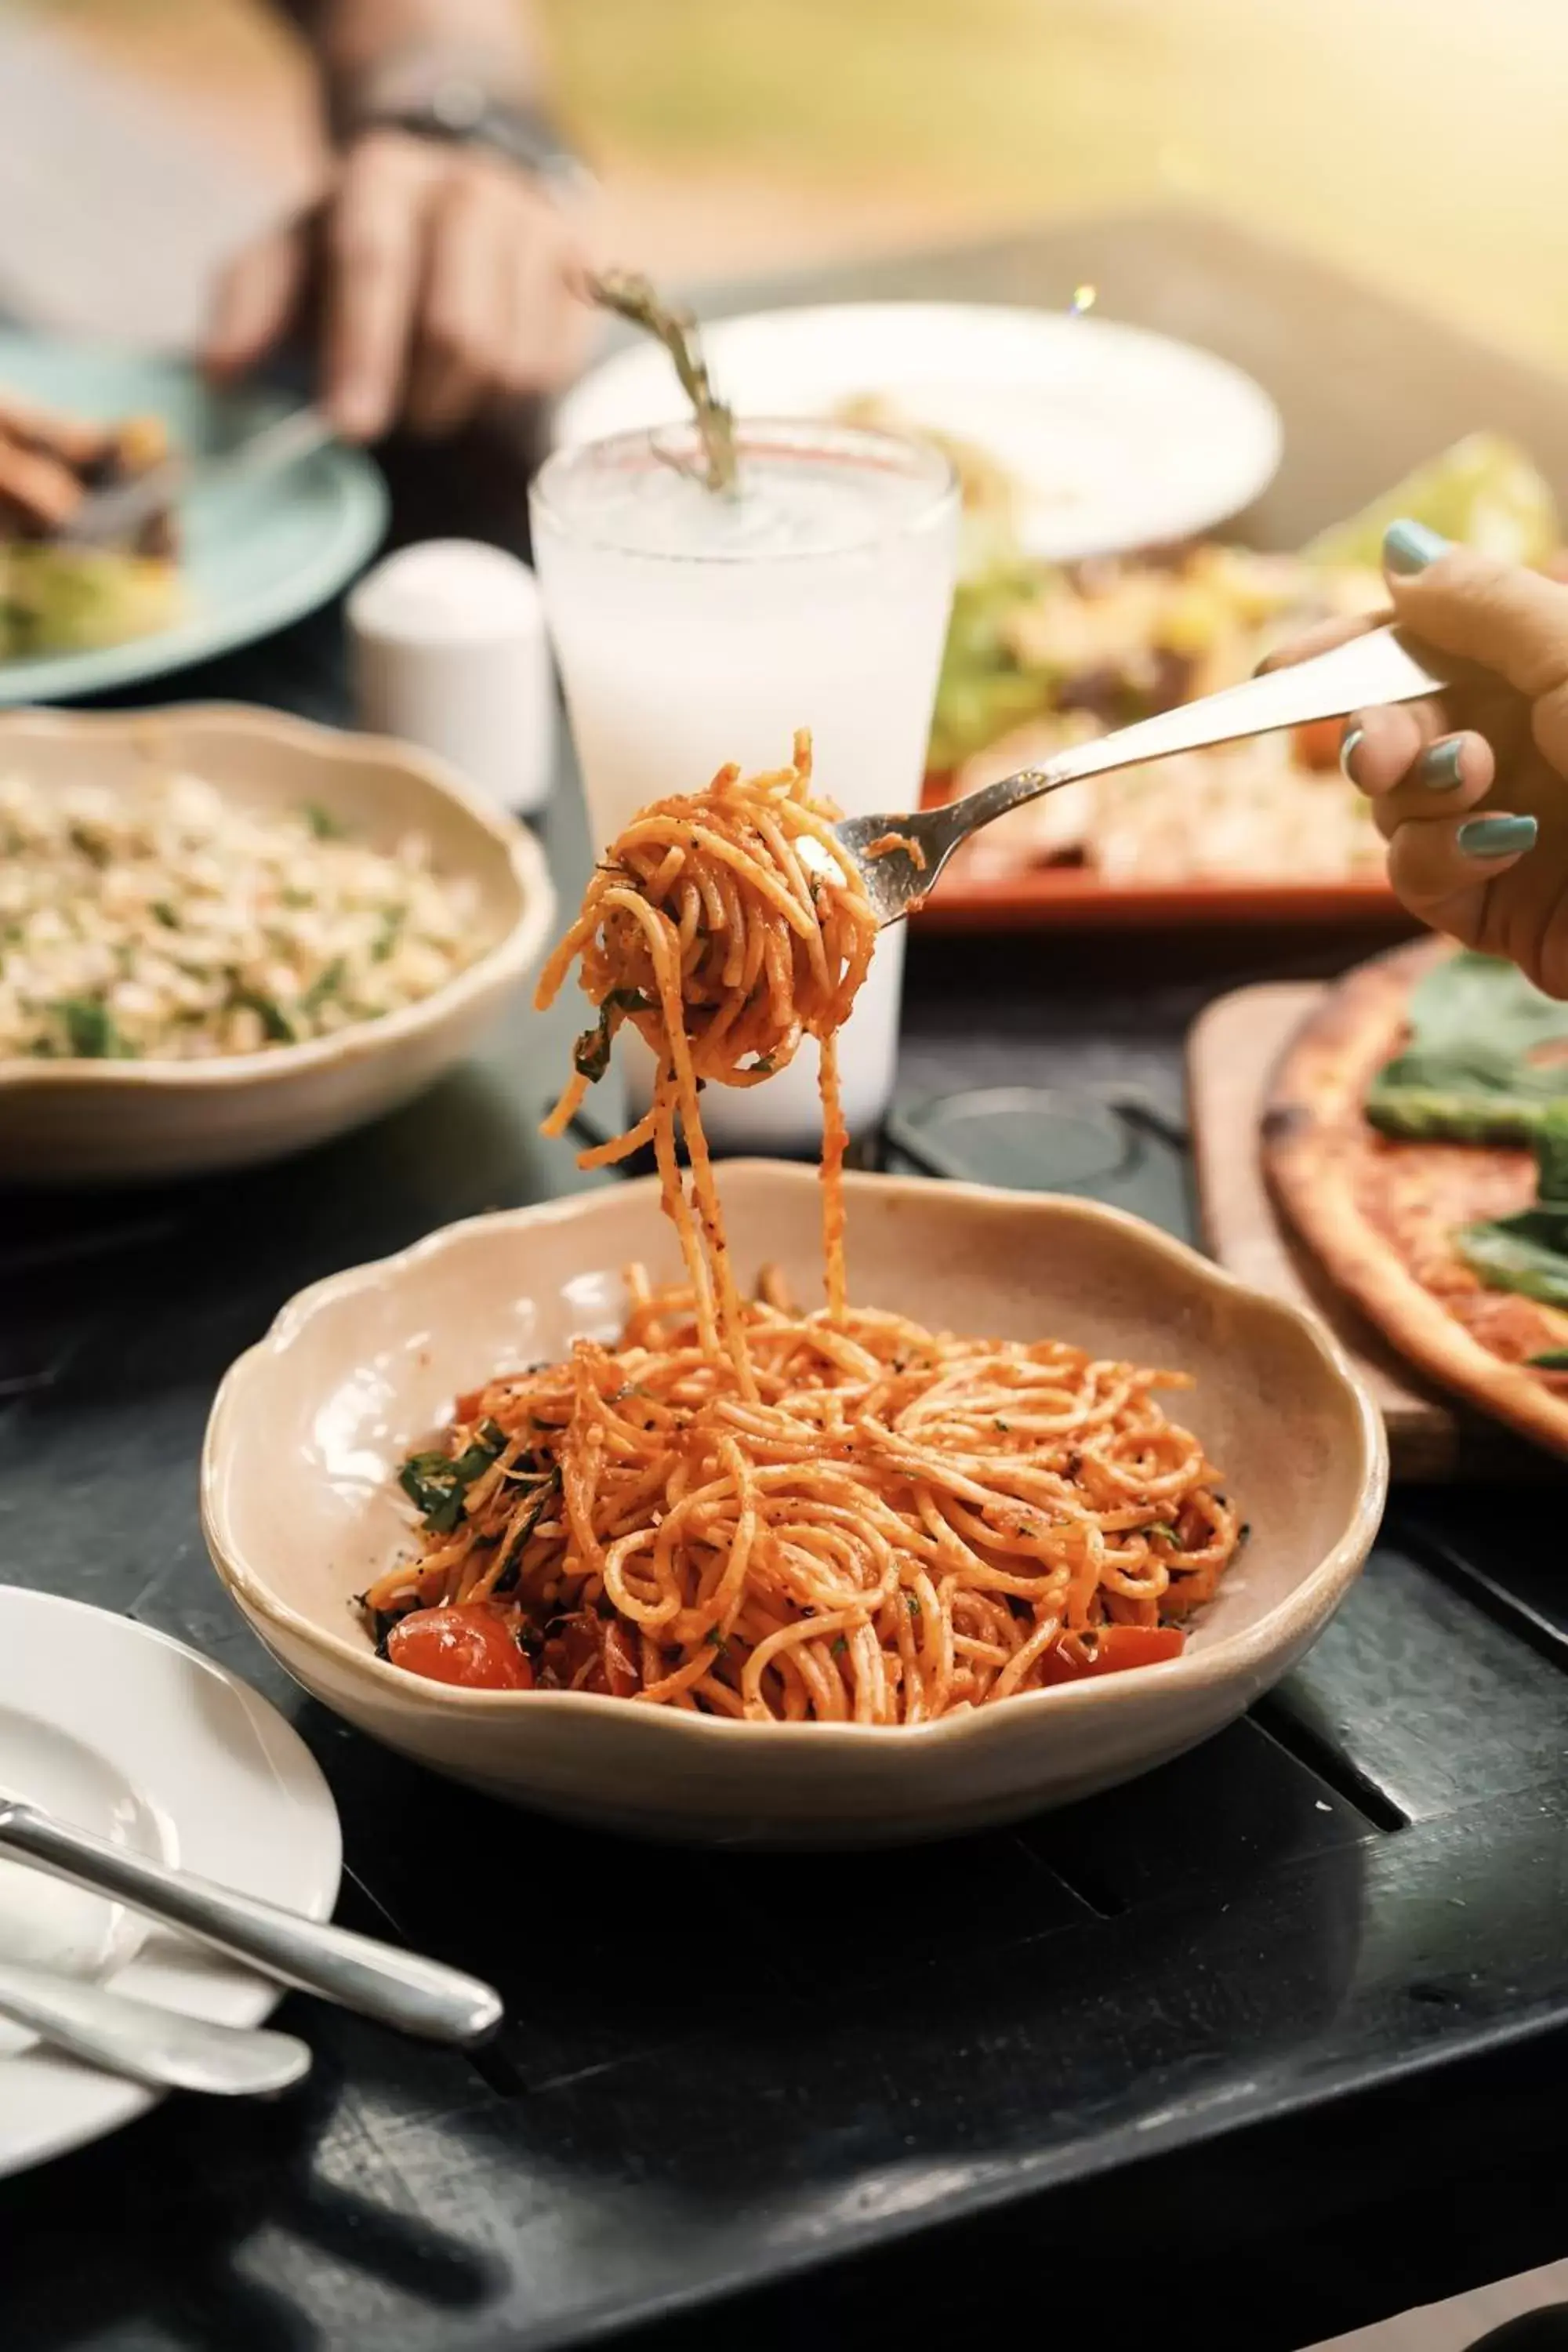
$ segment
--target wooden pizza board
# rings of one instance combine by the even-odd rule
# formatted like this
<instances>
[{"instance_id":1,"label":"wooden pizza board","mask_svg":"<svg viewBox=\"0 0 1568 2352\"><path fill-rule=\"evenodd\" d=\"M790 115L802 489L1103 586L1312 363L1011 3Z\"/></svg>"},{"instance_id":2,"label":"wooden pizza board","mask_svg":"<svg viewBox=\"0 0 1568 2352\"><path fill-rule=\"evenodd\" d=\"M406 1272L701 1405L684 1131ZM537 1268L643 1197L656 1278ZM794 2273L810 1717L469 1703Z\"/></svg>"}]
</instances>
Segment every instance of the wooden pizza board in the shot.
<instances>
[{"instance_id":1,"label":"wooden pizza board","mask_svg":"<svg viewBox=\"0 0 1568 2352\"><path fill-rule=\"evenodd\" d=\"M1207 1246L1219 1263L1259 1290L1317 1312L1338 1338L1383 1412L1388 1433L1393 1476L1411 1482L1552 1473L1548 1458L1426 1382L1341 1294L1284 1225L1266 1184L1258 1146L1258 1130L1269 1081L1286 1045L1325 992L1321 984L1273 983L1246 988L1214 1002L1194 1024L1188 1044L1188 1087L1200 1215Z\"/></svg>"}]
</instances>

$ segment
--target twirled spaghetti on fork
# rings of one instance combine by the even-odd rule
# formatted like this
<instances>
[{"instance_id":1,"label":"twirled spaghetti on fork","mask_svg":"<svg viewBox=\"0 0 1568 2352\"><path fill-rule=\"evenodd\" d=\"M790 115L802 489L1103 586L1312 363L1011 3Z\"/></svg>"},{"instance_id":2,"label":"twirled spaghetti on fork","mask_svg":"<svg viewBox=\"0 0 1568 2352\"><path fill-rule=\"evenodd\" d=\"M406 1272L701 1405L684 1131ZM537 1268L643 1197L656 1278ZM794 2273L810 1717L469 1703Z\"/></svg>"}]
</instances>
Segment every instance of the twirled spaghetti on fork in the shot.
<instances>
[{"instance_id":1,"label":"twirled spaghetti on fork","mask_svg":"<svg viewBox=\"0 0 1568 2352\"><path fill-rule=\"evenodd\" d=\"M1068 1343L956 1339L893 1313L847 1307L843 1258L842 1156L833 1041L868 966L876 926L861 884L834 853L831 808L812 794L809 739L799 736L790 769L748 780L727 767L705 793L664 801L641 814L610 850L540 985L548 1003L575 961L596 1015L548 1127L559 1130L607 1065L616 1028L632 1021L658 1059L652 1108L626 1135L583 1156L602 1165L651 1142L687 1272L684 1286L658 1291L632 1267L630 1316L615 1347L580 1339L564 1362L500 1375L459 1401L443 1445L405 1464L402 1480L424 1519L421 1554L382 1578L363 1601L389 1657L418 1673L490 1686L576 1688L755 1720L915 1724L1030 1689L1173 1655L1184 1640L1179 1622L1211 1596L1239 1537L1199 1441L1166 1419L1152 1393L1183 1376L1093 1359ZM703 1083L754 1085L788 1062L809 1035L822 1055L825 1306L801 1312L770 1276L742 1299L731 1271L698 1098Z\"/></svg>"}]
</instances>

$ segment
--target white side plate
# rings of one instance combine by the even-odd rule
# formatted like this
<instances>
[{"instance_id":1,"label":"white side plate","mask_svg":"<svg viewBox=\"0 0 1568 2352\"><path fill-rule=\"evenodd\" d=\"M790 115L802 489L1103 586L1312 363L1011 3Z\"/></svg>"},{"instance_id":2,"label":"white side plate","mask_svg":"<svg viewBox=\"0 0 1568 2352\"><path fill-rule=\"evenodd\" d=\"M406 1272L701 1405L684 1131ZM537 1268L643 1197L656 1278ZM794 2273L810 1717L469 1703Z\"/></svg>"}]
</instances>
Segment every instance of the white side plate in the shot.
<instances>
[{"instance_id":1,"label":"white side plate","mask_svg":"<svg viewBox=\"0 0 1568 2352\"><path fill-rule=\"evenodd\" d=\"M289 1724L244 1684L196 1653L133 1622L65 1598L0 1587L0 1786L53 1809L96 1832L321 1920L331 1916L341 1876L342 1846L336 1808L318 1766ZM0 1864L0 1955L112 1982L118 1990L217 2022L258 2025L282 1998L279 1987L108 1903L8 1862ZM156 2094L46 2051L16 2029L0 2023L0 2176L20 2170L117 2128L153 2105Z\"/></svg>"}]
</instances>

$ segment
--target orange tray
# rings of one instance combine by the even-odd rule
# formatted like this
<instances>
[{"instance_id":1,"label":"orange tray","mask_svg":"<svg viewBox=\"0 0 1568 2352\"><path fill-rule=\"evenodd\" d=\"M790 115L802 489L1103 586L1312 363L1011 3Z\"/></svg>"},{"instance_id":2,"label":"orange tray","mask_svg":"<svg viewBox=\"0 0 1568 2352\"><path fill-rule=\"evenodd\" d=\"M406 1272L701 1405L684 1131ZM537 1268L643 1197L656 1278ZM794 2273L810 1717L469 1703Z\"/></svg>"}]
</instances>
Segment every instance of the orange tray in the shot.
<instances>
[{"instance_id":1,"label":"orange tray","mask_svg":"<svg viewBox=\"0 0 1568 2352\"><path fill-rule=\"evenodd\" d=\"M1080 929L1228 928L1321 929L1341 926L1396 933L1415 929L1381 877L1342 882L1301 884L1259 879L1201 880L1184 884L1114 884L1086 868L1044 866L973 878L961 871L944 878L915 921L922 930L952 932L1043 928Z\"/></svg>"},{"instance_id":2,"label":"orange tray","mask_svg":"<svg viewBox=\"0 0 1568 2352\"><path fill-rule=\"evenodd\" d=\"M1020 864L1015 870L972 875L963 851L915 921L925 930L952 932L1044 928L1112 931L1122 928L1243 929L1268 927L1306 930L1342 928L1396 937L1419 929L1403 910L1381 875L1334 882L1298 882L1263 877L1194 880L1187 883L1113 883L1084 866ZM943 805L953 797L957 782L951 772L930 772L924 779L920 804L926 809Z\"/></svg>"}]
</instances>

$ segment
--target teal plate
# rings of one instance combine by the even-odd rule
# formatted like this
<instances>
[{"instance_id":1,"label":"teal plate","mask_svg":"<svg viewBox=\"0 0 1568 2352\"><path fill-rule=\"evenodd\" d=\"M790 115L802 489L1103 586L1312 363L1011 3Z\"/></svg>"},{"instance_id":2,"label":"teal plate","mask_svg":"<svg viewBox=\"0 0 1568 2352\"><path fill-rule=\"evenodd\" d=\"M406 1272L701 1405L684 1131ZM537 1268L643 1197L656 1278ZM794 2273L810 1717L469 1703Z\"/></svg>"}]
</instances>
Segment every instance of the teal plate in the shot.
<instances>
[{"instance_id":1,"label":"teal plate","mask_svg":"<svg viewBox=\"0 0 1568 2352\"><path fill-rule=\"evenodd\" d=\"M325 602L356 572L381 541L388 514L385 488L374 464L359 451L331 447L280 475L198 488L181 502L182 572L189 611L175 627L92 651L0 662L0 704L62 700L163 676L265 635ZM282 411L287 403L257 392L215 393L188 364L163 357L0 329L0 388L86 416L112 420L139 413L162 416L178 450L200 456L233 446Z\"/></svg>"}]
</instances>

